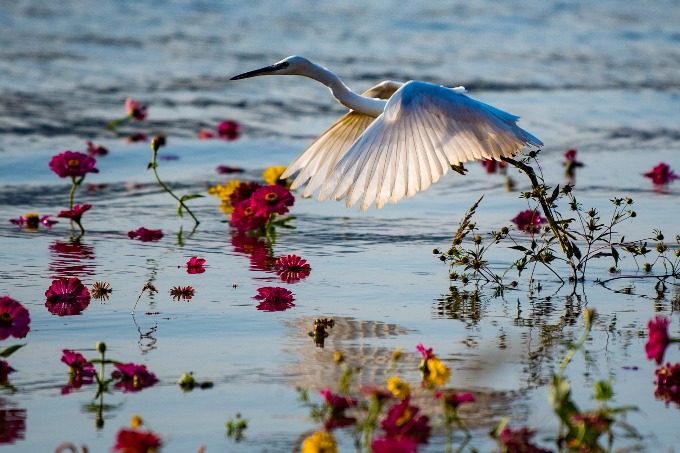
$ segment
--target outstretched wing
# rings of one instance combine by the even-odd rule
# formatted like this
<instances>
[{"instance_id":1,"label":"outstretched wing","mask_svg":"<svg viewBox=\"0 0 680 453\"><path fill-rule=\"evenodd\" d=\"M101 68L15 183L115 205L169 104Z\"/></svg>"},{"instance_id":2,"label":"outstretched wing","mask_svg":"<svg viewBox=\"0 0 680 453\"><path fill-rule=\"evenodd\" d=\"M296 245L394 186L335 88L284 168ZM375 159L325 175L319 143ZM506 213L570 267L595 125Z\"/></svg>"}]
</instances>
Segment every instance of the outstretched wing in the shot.
<instances>
[{"instance_id":1,"label":"outstretched wing","mask_svg":"<svg viewBox=\"0 0 680 453\"><path fill-rule=\"evenodd\" d=\"M281 177L285 178L293 175L296 171L300 170L299 174L293 182L292 186L293 190L310 180L302 196L308 197L325 182L330 172L372 122L376 118L353 111L350 111L337 121L302 152L287 168ZM387 99L393 95L402 84L397 82L385 81L366 91L363 95L371 98Z\"/></svg>"},{"instance_id":2,"label":"outstretched wing","mask_svg":"<svg viewBox=\"0 0 680 453\"><path fill-rule=\"evenodd\" d=\"M510 157L520 152L523 146L541 146L542 142L516 125L518 117L468 97L457 90L426 83L412 81L403 85L389 100L383 114L376 118L327 175L319 195L319 200L347 198L348 207L361 200L360 211L366 210L374 201L378 209L388 201L396 202L404 196L412 196L418 191L426 189L448 171L450 165L478 159L498 159L502 156Z\"/></svg>"}]
</instances>

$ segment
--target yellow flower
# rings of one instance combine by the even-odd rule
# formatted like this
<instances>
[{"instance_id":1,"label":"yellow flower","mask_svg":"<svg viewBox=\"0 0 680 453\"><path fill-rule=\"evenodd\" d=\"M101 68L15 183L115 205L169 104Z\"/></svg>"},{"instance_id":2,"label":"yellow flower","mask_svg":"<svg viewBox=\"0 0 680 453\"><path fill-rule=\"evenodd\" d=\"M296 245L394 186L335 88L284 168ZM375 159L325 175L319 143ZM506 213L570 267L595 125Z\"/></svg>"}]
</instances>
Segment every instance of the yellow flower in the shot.
<instances>
[{"instance_id":1,"label":"yellow flower","mask_svg":"<svg viewBox=\"0 0 680 453\"><path fill-rule=\"evenodd\" d=\"M397 348L392 354L392 360L395 361L395 362L400 360L402 356L402 350L401 348Z\"/></svg>"},{"instance_id":2,"label":"yellow flower","mask_svg":"<svg viewBox=\"0 0 680 453\"><path fill-rule=\"evenodd\" d=\"M134 415L131 419L131 427L135 429L136 429L142 426L143 424L143 419L138 415Z\"/></svg>"},{"instance_id":3,"label":"yellow flower","mask_svg":"<svg viewBox=\"0 0 680 453\"><path fill-rule=\"evenodd\" d=\"M410 395L411 391L410 386L405 382L401 381L398 376L394 376L388 379L387 386L389 391L398 398L403 400Z\"/></svg>"},{"instance_id":4,"label":"yellow flower","mask_svg":"<svg viewBox=\"0 0 680 453\"><path fill-rule=\"evenodd\" d=\"M264 180L266 184L271 185L280 184L285 183L286 187L289 187L287 180L279 180L280 176L286 171L286 167L282 166L275 166L267 168L262 175Z\"/></svg>"},{"instance_id":5,"label":"yellow flower","mask_svg":"<svg viewBox=\"0 0 680 453\"><path fill-rule=\"evenodd\" d=\"M451 373L449 369L444 364L441 360L435 357L430 357L426 362L427 372L425 378L427 381L437 386L444 386L450 377Z\"/></svg>"},{"instance_id":6,"label":"yellow flower","mask_svg":"<svg viewBox=\"0 0 680 453\"><path fill-rule=\"evenodd\" d=\"M208 194L213 195L217 197L223 201L229 201L230 196L241 183L239 180L232 180L225 184L219 184L208 189Z\"/></svg>"},{"instance_id":7,"label":"yellow flower","mask_svg":"<svg viewBox=\"0 0 680 453\"><path fill-rule=\"evenodd\" d=\"M335 439L331 432L319 431L304 439L302 446L301 453L337 453L338 451Z\"/></svg>"}]
</instances>

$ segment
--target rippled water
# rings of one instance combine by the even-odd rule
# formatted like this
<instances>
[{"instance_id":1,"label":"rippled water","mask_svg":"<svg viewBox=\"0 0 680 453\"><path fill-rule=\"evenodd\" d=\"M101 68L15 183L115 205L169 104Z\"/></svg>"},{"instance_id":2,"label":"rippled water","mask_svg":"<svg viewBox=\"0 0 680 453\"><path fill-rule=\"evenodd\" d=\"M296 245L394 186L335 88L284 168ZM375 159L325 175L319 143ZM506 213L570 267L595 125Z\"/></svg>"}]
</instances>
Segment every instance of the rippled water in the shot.
<instances>
[{"instance_id":1,"label":"rippled water","mask_svg":"<svg viewBox=\"0 0 680 453\"><path fill-rule=\"evenodd\" d=\"M648 237L654 227L673 237L677 232L678 183L657 191L640 174L663 160L680 169L680 77L680 8L677 2L482 2L435 7L426 2L371 2L359 7L328 2L219 2L206 0L155 5L129 1L0 2L0 206L5 217L0 222L0 295L10 295L28 307L33 322L24 348L11 357L13 391L0 389L0 415L22 427L3 451L52 451L62 440L90 446L91 451L108 451L118 430L137 412L165 439L167 452L195 451L201 442L211 451L289 451L301 434L316 427L296 400L295 386L309 387L312 393L338 380L332 354L337 349L362 368L361 381L383 383L392 350L402 346L414 372L404 377L417 381L415 345L421 342L435 349L453 371L452 387L476 393L478 403L464 414L474 434L472 445L486 452L492 445L485 434L506 414L515 425L528 424L543 438L554 435L557 425L545 398L550 372L582 330L581 311L586 306L597 307L601 317L586 346L593 360L578 356L568 371L581 406L592 407L590 384L601 378L613 378L617 404L635 404L641 409L627 418L645 437L640 441L647 450L665 450L680 442L675 425L678 410L653 399L653 365L644 359L645 323L655 312L670 314L677 333L678 290L658 296L649 281L623 282L609 290L591 281L606 274L609 261L597 264L575 298L541 272L542 293L511 292L498 299L486 293L477 304L461 296L469 287L450 292L447 268L432 256L433 247L446 247L461 216L480 194L486 194L476 218L484 231L499 229L527 205L496 176L474 165L467 176L450 175L413 198L362 214L341 204L296 199L294 230L279 230L275 242L238 243L212 197L191 201L202 224L193 232L191 221L176 218L173 201L156 186L146 167L150 154L148 144L126 144L106 131L107 122L124 114L124 98L135 97L150 105L148 121L120 127L123 132L165 133L169 144L162 152L180 159L160 162L159 173L180 193L202 192L226 178L215 173L218 163L246 168L241 178L257 180L266 166L284 165L343 112L324 87L300 78L265 78L229 83L234 74L266 65L292 54L302 54L332 69L359 92L382 80L420 79L452 86L465 85L471 96L522 116L521 125L545 141L541 162L548 182L563 183L562 152L573 145L586 164L576 177L578 199L607 213L611 196L633 196L638 218L619 230L630 238ZM146 364L162 382L137 394L105 394L104 427L96 430L93 387L61 396L68 374L59 360L64 347L95 357L94 344L105 340L112 358ZM101 186L77 191L76 200L95 206L86 216L87 234L76 244L66 222L33 233L6 222L27 212L54 214L65 206L69 187L46 167L51 156L66 149L84 150L85 139L106 145L111 154L98 160L99 173L85 180ZM252 298L259 286L280 284L265 261L290 252L308 259L313 268L309 279L287 286L295 295L295 307L277 314L258 311ZM53 317L44 306L44 293L55 276L78 276L88 285L104 279L115 289L109 302L92 301L80 316ZM228 117L244 123L242 139L232 142L195 140L195 133ZM250 421L245 441L237 445L226 438L224 423L238 411ZM322 350L307 336L316 317L333 317L337 323ZM183 372L192 370L199 380L213 380L215 388L184 393L174 384ZM129 241L126 233L141 226L163 229L166 235L159 243ZM194 285L197 295L189 302L173 301L168 290L175 285ZM196 254L208 260L205 274L188 275L182 265ZM142 296L134 317L129 313L145 282L152 279L160 294ZM503 248L492 259L500 270L517 257ZM438 430L426 452L442 450L443 434ZM343 452L352 450L352 439L340 435ZM635 272L634 262L626 260L623 271ZM639 442L621 437L622 446ZM527 185L515 174L520 190Z\"/></svg>"}]
</instances>

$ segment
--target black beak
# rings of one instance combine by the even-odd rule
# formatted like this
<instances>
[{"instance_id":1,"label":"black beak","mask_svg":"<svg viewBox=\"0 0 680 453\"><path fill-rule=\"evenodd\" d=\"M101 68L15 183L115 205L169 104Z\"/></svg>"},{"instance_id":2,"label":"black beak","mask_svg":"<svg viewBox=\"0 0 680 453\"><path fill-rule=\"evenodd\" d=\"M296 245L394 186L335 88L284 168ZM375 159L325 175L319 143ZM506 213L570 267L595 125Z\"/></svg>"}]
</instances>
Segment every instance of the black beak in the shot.
<instances>
[{"instance_id":1,"label":"black beak","mask_svg":"<svg viewBox=\"0 0 680 453\"><path fill-rule=\"evenodd\" d=\"M249 78L257 76L268 75L273 73L282 67L279 63L274 65L272 65L258 69L240 74L233 77L229 80L237 80Z\"/></svg>"}]
</instances>

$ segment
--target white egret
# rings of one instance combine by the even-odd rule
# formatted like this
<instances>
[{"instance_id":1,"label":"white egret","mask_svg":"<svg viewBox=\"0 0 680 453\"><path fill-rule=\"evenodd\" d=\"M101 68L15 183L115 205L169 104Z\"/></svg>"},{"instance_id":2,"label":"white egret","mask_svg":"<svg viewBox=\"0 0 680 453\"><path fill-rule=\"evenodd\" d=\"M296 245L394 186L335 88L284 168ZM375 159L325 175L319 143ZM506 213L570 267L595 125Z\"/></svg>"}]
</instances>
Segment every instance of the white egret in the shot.
<instances>
[{"instance_id":1,"label":"white egret","mask_svg":"<svg viewBox=\"0 0 680 453\"><path fill-rule=\"evenodd\" d=\"M361 199L360 211L364 211L374 202L379 209L388 201L395 203L404 196L412 196L418 191L426 189L452 168L471 160L511 157L521 152L523 146L541 146L542 142L516 124L518 117L466 96L464 87L449 88L419 81L400 82L384 81L360 95L353 92L332 72L299 56L291 56L269 66L235 76L230 80L236 80L265 75L298 75L313 79L327 86L334 98L350 110L312 143L288 166L283 179L299 172L291 187L296 188L309 181L302 197L309 197L319 188L318 200L346 198L348 208Z\"/></svg>"}]
</instances>

